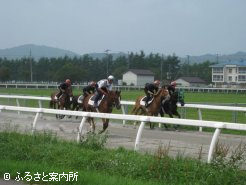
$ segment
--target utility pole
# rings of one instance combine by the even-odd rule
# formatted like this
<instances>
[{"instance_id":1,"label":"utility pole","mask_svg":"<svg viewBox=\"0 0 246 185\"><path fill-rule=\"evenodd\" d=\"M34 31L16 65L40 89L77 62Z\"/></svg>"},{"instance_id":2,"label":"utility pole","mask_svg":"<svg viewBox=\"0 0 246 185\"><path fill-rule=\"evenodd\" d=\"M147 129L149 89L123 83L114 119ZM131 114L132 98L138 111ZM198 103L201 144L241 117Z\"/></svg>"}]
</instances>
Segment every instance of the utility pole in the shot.
<instances>
[{"instance_id":1,"label":"utility pole","mask_svg":"<svg viewBox=\"0 0 246 185\"><path fill-rule=\"evenodd\" d=\"M127 55L127 67L129 71L130 65L129 52L128 50Z\"/></svg>"},{"instance_id":2,"label":"utility pole","mask_svg":"<svg viewBox=\"0 0 246 185\"><path fill-rule=\"evenodd\" d=\"M189 76L189 63L190 57L191 56L187 55L187 76Z\"/></svg>"},{"instance_id":3,"label":"utility pole","mask_svg":"<svg viewBox=\"0 0 246 185\"><path fill-rule=\"evenodd\" d=\"M216 54L216 63L218 63L219 56L220 55Z\"/></svg>"},{"instance_id":4,"label":"utility pole","mask_svg":"<svg viewBox=\"0 0 246 185\"><path fill-rule=\"evenodd\" d=\"M108 52L111 50L107 49L105 50L107 57L107 62L106 66L107 64L106 68L107 66L106 73L107 78L109 74L108 66L109 64L109 56Z\"/></svg>"},{"instance_id":5,"label":"utility pole","mask_svg":"<svg viewBox=\"0 0 246 185\"><path fill-rule=\"evenodd\" d=\"M32 63L32 59L31 55L32 57L31 50L30 48L29 58L30 66L30 81L33 82L33 76Z\"/></svg>"},{"instance_id":6,"label":"utility pole","mask_svg":"<svg viewBox=\"0 0 246 185\"><path fill-rule=\"evenodd\" d=\"M164 57L162 53L161 62L161 83L163 80L163 63Z\"/></svg>"}]
</instances>

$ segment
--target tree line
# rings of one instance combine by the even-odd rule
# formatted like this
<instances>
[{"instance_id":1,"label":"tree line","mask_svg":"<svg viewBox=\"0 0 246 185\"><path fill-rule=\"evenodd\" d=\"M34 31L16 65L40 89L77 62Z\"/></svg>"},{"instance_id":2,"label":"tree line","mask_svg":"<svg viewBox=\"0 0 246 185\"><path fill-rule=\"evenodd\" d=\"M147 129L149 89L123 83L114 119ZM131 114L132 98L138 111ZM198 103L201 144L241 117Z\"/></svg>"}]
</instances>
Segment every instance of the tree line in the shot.
<instances>
[{"instance_id":1,"label":"tree line","mask_svg":"<svg viewBox=\"0 0 246 185\"><path fill-rule=\"evenodd\" d=\"M110 53L101 59L96 58L86 55L79 57L72 57L46 58L44 57L37 60L30 57L25 57L18 59L14 59L0 58L0 81L4 82L8 81L39 82L60 82L69 77L75 83L87 82L92 80L96 81L105 78L110 74L115 76L116 79L122 79L122 75L130 69L147 69L151 71L155 74L155 79L166 80L170 81L178 78L182 76L199 77L206 81L207 83L211 83L211 70L210 65L215 64L209 61L204 61L203 63L195 64L182 63L175 54L164 57L159 54L152 54L147 55L142 51L139 53L131 53L114 58Z\"/></svg>"}]
</instances>

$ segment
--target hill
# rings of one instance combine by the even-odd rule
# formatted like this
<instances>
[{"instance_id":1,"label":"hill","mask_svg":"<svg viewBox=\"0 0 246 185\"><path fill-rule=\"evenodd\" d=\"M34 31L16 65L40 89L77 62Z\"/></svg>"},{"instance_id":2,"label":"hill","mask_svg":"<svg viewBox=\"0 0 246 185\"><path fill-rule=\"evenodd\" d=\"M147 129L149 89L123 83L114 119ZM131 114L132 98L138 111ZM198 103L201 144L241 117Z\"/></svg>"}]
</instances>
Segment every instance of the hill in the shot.
<instances>
[{"instance_id":1,"label":"hill","mask_svg":"<svg viewBox=\"0 0 246 185\"><path fill-rule=\"evenodd\" d=\"M242 60L246 61L246 52L241 52L241 51L233 54L225 55L209 54L198 56L188 56L188 54L186 58L180 58L181 62L192 64L197 63L201 63L205 61L216 62L234 61L242 61Z\"/></svg>"},{"instance_id":2,"label":"hill","mask_svg":"<svg viewBox=\"0 0 246 185\"><path fill-rule=\"evenodd\" d=\"M80 55L71 51L66 50L52 47L35 45L33 44L25 44L27 45L23 45L11 48L4 49L0 49L0 57L5 57L9 59L15 59L24 57L28 57L30 56L36 59L38 59L42 57L49 57L47 58L56 57L54 58L67 56L71 57L80 56Z\"/></svg>"},{"instance_id":3,"label":"hill","mask_svg":"<svg viewBox=\"0 0 246 185\"><path fill-rule=\"evenodd\" d=\"M25 44L27 45L23 45L11 48L4 49L0 49L0 57L5 57L9 59L15 59L25 57L29 57L30 55L37 60L38 59L42 57L52 58L53 57L57 58L58 57L62 57L66 56L71 57L77 57L84 56L74 52L58 48L51 47L47 46L42 46L31 44ZM180 58L180 59L182 63L188 63L189 61L189 64L200 63L207 61L214 62L237 61L242 61L242 60L246 61L246 52L241 51L236 53L228 55L206 54L207 55L195 56L188 56L184 58ZM95 59L96 58L101 59L108 56L107 55L106 53L87 53L89 54L85 54ZM113 59L115 59L120 56L126 56L127 58L127 54L122 52L118 52L120 53L110 53L108 54L112 55Z\"/></svg>"}]
</instances>

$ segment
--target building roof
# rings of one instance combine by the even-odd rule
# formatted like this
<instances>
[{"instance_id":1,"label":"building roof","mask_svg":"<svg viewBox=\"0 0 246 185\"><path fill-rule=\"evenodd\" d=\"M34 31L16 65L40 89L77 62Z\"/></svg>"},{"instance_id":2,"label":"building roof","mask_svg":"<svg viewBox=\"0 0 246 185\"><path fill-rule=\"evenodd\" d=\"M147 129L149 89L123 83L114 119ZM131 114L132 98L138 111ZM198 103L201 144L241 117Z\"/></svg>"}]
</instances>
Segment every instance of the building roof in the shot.
<instances>
[{"instance_id":1,"label":"building roof","mask_svg":"<svg viewBox=\"0 0 246 185\"><path fill-rule=\"evenodd\" d=\"M182 77L178 78L181 79L190 83L206 83L204 80L198 77Z\"/></svg>"},{"instance_id":2,"label":"building roof","mask_svg":"<svg viewBox=\"0 0 246 185\"><path fill-rule=\"evenodd\" d=\"M143 69L128 69L130 70L126 72L129 72L130 71L135 74L138 75L150 76L154 76L154 73L152 71Z\"/></svg>"},{"instance_id":3,"label":"building roof","mask_svg":"<svg viewBox=\"0 0 246 185\"><path fill-rule=\"evenodd\" d=\"M246 67L246 61L229 61L227 62L223 62L213 65L209 66L212 67L223 67L227 65L235 65L239 67Z\"/></svg>"}]
</instances>

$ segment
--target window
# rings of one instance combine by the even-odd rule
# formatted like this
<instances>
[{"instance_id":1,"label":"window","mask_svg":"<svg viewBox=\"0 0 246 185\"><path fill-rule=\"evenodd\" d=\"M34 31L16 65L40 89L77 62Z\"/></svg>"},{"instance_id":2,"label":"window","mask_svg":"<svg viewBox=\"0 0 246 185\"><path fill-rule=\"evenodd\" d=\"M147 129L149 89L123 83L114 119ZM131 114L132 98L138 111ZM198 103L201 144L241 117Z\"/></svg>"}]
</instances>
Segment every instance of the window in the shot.
<instances>
[{"instance_id":1,"label":"window","mask_svg":"<svg viewBox=\"0 0 246 185\"><path fill-rule=\"evenodd\" d=\"M228 72L231 73L232 73L232 68L228 68Z\"/></svg>"},{"instance_id":2,"label":"window","mask_svg":"<svg viewBox=\"0 0 246 185\"><path fill-rule=\"evenodd\" d=\"M228 81L231 82L232 80L232 76L228 76Z\"/></svg>"},{"instance_id":3,"label":"window","mask_svg":"<svg viewBox=\"0 0 246 185\"><path fill-rule=\"evenodd\" d=\"M246 67L239 67L238 69L238 73L241 74L246 74Z\"/></svg>"},{"instance_id":4,"label":"window","mask_svg":"<svg viewBox=\"0 0 246 185\"><path fill-rule=\"evenodd\" d=\"M223 73L223 68L213 68L213 73Z\"/></svg>"},{"instance_id":5,"label":"window","mask_svg":"<svg viewBox=\"0 0 246 185\"><path fill-rule=\"evenodd\" d=\"M246 82L246 75L239 75L238 78L238 82Z\"/></svg>"},{"instance_id":6,"label":"window","mask_svg":"<svg viewBox=\"0 0 246 185\"><path fill-rule=\"evenodd\" d=\"M223 75L213 75L213 81L218 81L222 82L223 80Z\"/></svg>"}]
</instances>

